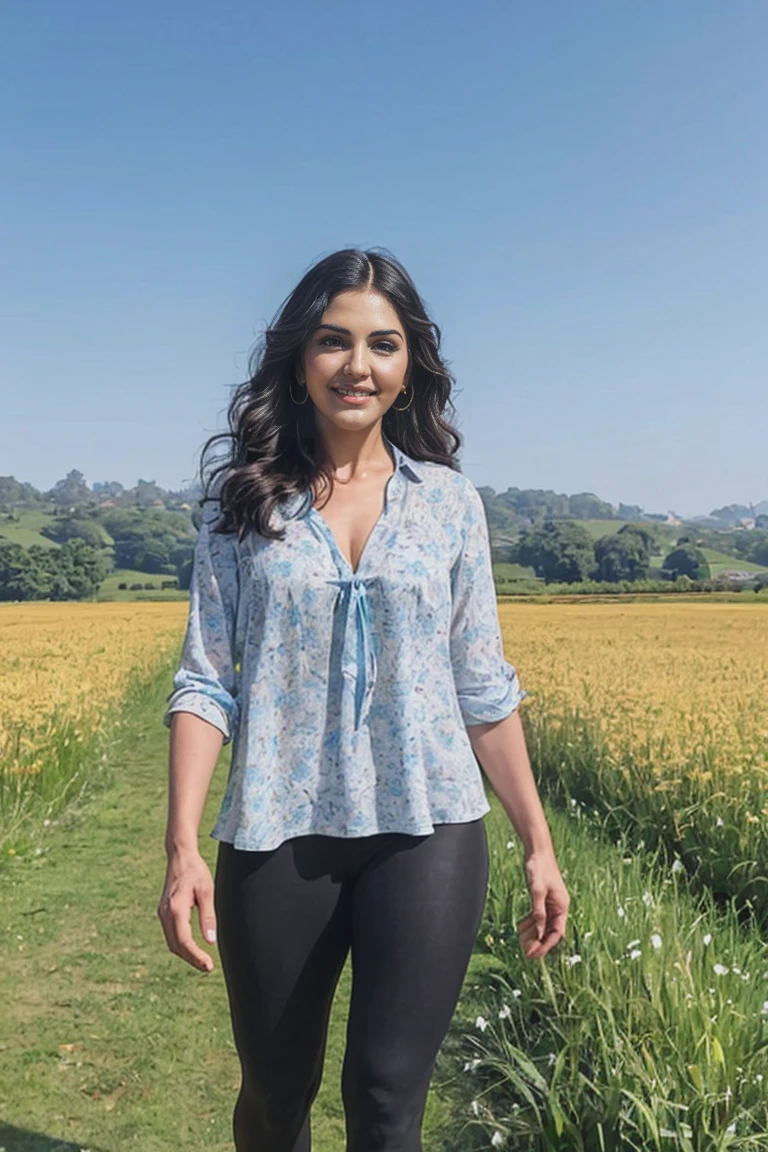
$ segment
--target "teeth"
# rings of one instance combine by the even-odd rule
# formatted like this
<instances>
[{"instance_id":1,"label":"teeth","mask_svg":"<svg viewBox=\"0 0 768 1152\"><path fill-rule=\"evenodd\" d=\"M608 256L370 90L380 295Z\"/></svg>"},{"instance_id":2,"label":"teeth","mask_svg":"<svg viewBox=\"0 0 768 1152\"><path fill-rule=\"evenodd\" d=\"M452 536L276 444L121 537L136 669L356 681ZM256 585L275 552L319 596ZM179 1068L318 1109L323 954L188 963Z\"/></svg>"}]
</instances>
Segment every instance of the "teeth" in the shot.
<instances>
[{"instance_id":1,"label":"teeth","mask_svg":"<svg viewBox=\"0 0 768 1152\"><path fill-rule=\"evenodd\" d=\"M361 389L346 388L336 388L334 390L343 395L357 396L364 395L372 395L369 391Z\"/></svg>"}]
</instances>

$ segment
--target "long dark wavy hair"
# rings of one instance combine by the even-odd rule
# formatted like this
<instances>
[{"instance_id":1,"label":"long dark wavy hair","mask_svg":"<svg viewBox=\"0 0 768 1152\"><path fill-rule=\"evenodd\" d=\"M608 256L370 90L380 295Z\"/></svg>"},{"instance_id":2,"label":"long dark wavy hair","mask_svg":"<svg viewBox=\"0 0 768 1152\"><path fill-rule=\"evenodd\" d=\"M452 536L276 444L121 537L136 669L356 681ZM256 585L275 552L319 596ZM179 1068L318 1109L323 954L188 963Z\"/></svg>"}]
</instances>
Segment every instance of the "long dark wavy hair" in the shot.
<instances>
[{"instance_id":1,"label":"long dark wavy hair","mask_svg":"<svg viewBox=\"0 0 768 1152\"><path fill-rule=\"evenodd\" d=\"M417 460L439 462L460 471L456 456L462 445L462 436L443 414L455 414L450 392L455 381L440 353L441 330L429 317L409 273L392 255L382 250L364 251L352 248L337 251L314 264L286 299L251 354L248 367L249 379L236 387L227 409L230 431L213 434L202 448L200 474L204 493L201 502L218 501L217 533L236 533L241 540L251 529L270 539L284 539L284 529L269 523L275 505L297 492L334 482L329 466L320 461L315 451L314 404L294 402L295 370L302 353L334 296L346 290L372 289L388 299L404 325L409 357L409 389L413 389L412 401L401 413L391 406L383 417L382 430L391 442ZM218 458L207 477L205 459L210 447L224 439L230 448L224 459Z\"/></svg>"}]
</instances>

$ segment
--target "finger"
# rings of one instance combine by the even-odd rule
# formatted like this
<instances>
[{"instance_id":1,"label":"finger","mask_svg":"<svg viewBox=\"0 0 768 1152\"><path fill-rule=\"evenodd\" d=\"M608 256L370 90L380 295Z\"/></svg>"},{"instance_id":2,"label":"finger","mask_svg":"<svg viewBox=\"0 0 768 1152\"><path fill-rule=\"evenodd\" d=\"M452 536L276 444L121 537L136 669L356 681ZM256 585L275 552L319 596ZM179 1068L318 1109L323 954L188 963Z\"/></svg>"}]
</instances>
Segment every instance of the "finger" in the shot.
<instances>
[{"instance_id":1,"label":"finger","mask_svg":"<svg viewBox=\"0 0 768 1152\"><path fill-rule=\"evenodd\" d=\"M193 966L205 972L211 971L213 967L213 962L210 956L197 946L192 935L190 922L188 915L182 919L177 918L175 922L175 929L177 945L177 953L180 957Z\"/></svg>"},{"instance_id":2,"label":"finger","mask_svg":"<svg viewBox=\"0 0 768 1152\"><path fill-rule=\"evenodd\" d=\"M531 915L519 926L520 932L520 938L524 954L529 959L537 958L545 954L562 938L563 932L550 926L541 940L538 938L536 926Z\"/></svg>"},{"instance_id":3,"label":"finger","mask_svg":"<svg viewBox=\"0 0 768 1152\"><path fill-rule=\"evenodd\" d=\"M568 913L565 909L556 913L550 917L549 927L550 931L558 933L561 939L565 934Z\"/></svg>"},{"instance_id":4,"label":"finger","mask_svg":"<svg viewBox=\"0 0 768 1152\"><path fill-rule=\"evenodd\" d=\"M191 903L189 895L185 897L180 893L176 893L166 903L161 917L169 948L174 953L196 968L206 972L212 970L213 960L197 946L192 936L190 923Z\"/></svg>"},{"instance_id":5,"label":"finger","mask_svg":"<svg viewBox=\"0 0 768 1152\"><path fill-rule=\"evenodd\" d=\"M518 930L521 940L526 942L538 939L536 926L531 916L525 921L521 922L518 926Z\"/></svg>"},{"instance_id":6,"label":"finger","mask_svg":"<svg viewBox=\"0 0 768 1152\"><path fill-rule=\"evenodd\" d=\"M523 948L523 952L526 959L536 959L543 955L543 943L534 937L525 942Z\"/></svg>"},{"instance_id":7,"label":"finger","mask_svg":"<svg viewBox=\"0 0 768 1152\"><path fill-rule=\"evenodd\" d=\"M204 939L212 944L216 942L216 920L212 885L207 884L198 888L197 895L200 929Z\"/></svg>"},{"instance_id":8,"label":"finger","mask_svg":"<svg viewBox=\"0 0 768 1152\"><path fill-rule=\"evenodd\" d=\"M551 930L545 934L544 938L539 942L538 947L537 956L543 956L550 952L563 938L563 933L556 930Z\"/></svg>"},{"instance_id":9,"label":"finger","mask_svg":"<svg viewBox=\"0 0 768 1152\"><path fill-rule=\"evenodd\" d=\"M538 955L540 947L540 942L537 935L537 929L532 917L527 917L527 922L521 922L519 929L520 940L525 958L533 958Z\"/></svg>"},{"instance_id":10,"label":"finger","mask_svg":"<svg viewBox=\"0 0 768 1152\"><path fill-rule=\"evenodd\" d=\"M567 917L567 913L563 911L552 917L546 927L544 935L541 940L534 939L531 943L526 955L533 959L547 954L564 938ZM526 942L530 941L530 933L527 934Z\"/></svg>"},{"instance_id":11,"label":"finger","mask_svg":"<svg viewBox=\"0 0 768 1152\"><path fill-rule=\"evenodd\" d=\"M525 919L519 922L518 927L518 932L527 938L538 939L538 931L537 926L532 914L529 914Z\"/></svg>"},{"instance_id":12,"label":"finger","mask_svg":"<svg viewBox=\"0 0 768 1152\"><path fill-rule=\"evenodd\" d=\"M527 932L532 931L535 935L536 929L536 925L532 913L530 913L519 921L517 927L519 932Z\"/></svg>"},{"instance_id":13,"label":"finger","mask_svg":"<svg viewBox=\"0 0 768 1152\"><path fill-rule=\"evenodd\" d=\"M174 911L172 907L172 899L169 895L164 895L158 907L157 913L160 920L166 942L170 951L176 954L178 953L178 944L176 936L176 932L174 916Z\"/></svg>"},{"instance_id":14,"label":"finger","mask_svg":"<svg viewBox=\"0 0 768 1152\"><path fill-rule=\"evenodd\" d=\"M541 940L545 933L547 922L546 899L546 889L534 885L531 890L532 908L531 916L535 925L538 939Z\"/></svg>"},{"instance_id":15,"label":"finger","mask_svg":"<svg viewBox=\"0 0 768 1152\"><path fill-rule=\"evenodd\" d=\"M166 943L170 951L176 952L176 943L171 921L170 922L168 903L164 898L160 903L157 910L157 914L160 920Z\"/></svg>"}]
</instances>

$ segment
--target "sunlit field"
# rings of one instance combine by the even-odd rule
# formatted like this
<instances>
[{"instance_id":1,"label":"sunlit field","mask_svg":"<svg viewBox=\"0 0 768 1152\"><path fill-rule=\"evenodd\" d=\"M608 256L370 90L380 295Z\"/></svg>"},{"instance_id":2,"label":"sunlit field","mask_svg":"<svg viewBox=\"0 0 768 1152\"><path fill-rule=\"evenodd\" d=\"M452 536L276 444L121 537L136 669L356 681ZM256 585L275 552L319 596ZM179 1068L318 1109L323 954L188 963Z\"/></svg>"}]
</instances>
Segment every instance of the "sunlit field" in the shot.
<instances>
[{"instance_id":1,"label":"sunlit field","mask_svg":"<svg viewBox=\"0 0 768 1152\"><path fill-rule=\"evenodd\" d=\"M736 897L768 919L768 608L765 604L670 603L502 604L499 609L507 655L517 666L522 684L532 694L523 705L531 754L537 765L542 788L555 800L580 804L603 820L611 834L629 834L636 846L654 847L660 843L719 898Z\"/></svg>"},{"instance_id":2,"label":"sunlit field","mask_svg":"<svg viewBox=\"0 0 768 1152\"><path fill-rule=\"evenodd\" d=\"M664 778L680 761L688 764L693 753L716 746L732 774L768 763L768 604L670 602L646 603L500 604L499 612L507 655L517 666L523 686L546 704L552 723L565 711L580 711L597 717L609 744L617 753L629 744L642 747L655 756L658 773Z\"/></svg>"},{"instance_id":3,"label":"sunlit field","mask_svg":"<svg viewBox=\"0 0 768 1152\"><path fill-rule=\"evenodd\" d=\"M514 925L527 909L520 845L495 796L487 823L491 852L489 891L472 967L459 1005L457 1033L440 1064L453 1104L442 1146L468 1152L497 1146L539 1152L662 1152L675 1147L692 1152L763 1149L768 1123L768 1086L763 1069L768 1038L768 795L768 605L671 601L499 604L505 651L530 695L521 706L527 741L573 902L567 939L545 962L522 959ZM5 658L0 673L2 852L34 854L32 828L71 799L109 756L127 699L162 669L167 691L184 632L188 603L0 605L0 640Z\"/></svg>"},{"instance_id":4,"label":"sunlit field","mask_svg":"<svg viewBox=\"0 0 768 1152\"><path fill-rule=\"evenodd\" d=\"M30 733L22 738L23 750L36 743L32 736L56 712L66 711L85 735L99 720L105 705L122 698L131 679L148 679L153 669L167 658L168 652L178 648L189 605L184 600L177 603L37 603L0 605L0 650L4 655L0 667L0 741L21 727Z\"/></svg>"},{"instance_id":5,"label":"sunlit field","mask_svg":"<svg viewBox=\"0 0 768 1152\"><path fill-rule=\"evenodd\" d=\"M465 1036L465 1061L456 1088L464 1113L461 1148L507 1147L534 1152L642 1152L678 1148L694 1152L765 1149L768 1114L766 1047L768 1043L768 759L768 609L764 604L671 603L500 604L505 650L529 693L521 708L531 758L544 796L553 806L550 816L558 857L573 899L568 938L547 963L530 965L521 956L513 926L527 909L519 845L495 798L488 826L492 841L492 866L487 906L478 945L487 955Z\"/></svg>"},{"instance_id":6,"label":"sunlit field","mask_svg":"<svg viewBox=\"0 0 768 1152\"><path fill-rule=\"evenodd\" d=\"M135 686L145 683L180 645L189 605L182 601L174 603L37 603L0 605L0 789L0 844L13 848L24 819L36 805L41 815L50 815L76 792L85 777L87 759L93 761L96 745L108 742L110 725L119 722L114 714Z\"/></svg>"}]
</instances>

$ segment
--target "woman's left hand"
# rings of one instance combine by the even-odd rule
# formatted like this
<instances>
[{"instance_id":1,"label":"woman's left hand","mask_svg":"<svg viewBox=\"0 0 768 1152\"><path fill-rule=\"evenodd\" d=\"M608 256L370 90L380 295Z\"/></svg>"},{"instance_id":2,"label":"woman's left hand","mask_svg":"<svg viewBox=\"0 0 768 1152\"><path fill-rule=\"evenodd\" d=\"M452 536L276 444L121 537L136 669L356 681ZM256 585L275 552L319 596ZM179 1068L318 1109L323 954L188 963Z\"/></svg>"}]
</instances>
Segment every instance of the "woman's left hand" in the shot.
<instances>
[{"instance_id":1,"label":"woman's left hand","mask_svg":"<svg viewBox=\"0 0 768 1152\"><path fill-rule=\"evenodd\" d=\"M544 957L564 936L570 901L570 897L563 880L553 852L529 854L525 860L525 875L531 898L532 911L517 926L524 954L529 959Z\"/></svg>"}]
</instances>

